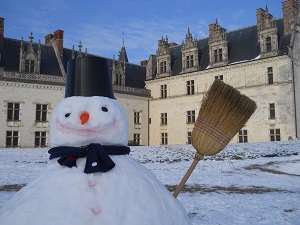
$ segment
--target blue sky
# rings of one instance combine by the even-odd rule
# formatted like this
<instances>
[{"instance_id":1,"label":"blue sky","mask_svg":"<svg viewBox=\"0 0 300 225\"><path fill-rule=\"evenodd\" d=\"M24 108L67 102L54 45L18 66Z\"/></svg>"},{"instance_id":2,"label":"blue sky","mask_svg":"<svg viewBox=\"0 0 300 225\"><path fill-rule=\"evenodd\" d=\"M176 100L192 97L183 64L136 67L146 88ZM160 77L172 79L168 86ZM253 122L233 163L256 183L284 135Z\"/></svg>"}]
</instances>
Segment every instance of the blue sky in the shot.
<instances>
[{"instance_id":1,"label":"blue sky","mask_svg":"<svg viewBox=\"0 0 300 225\"><path fill-rule=\"evenodd\" d=\"M215 22L217 17L220 25L229 31L256 24L256 9L268 7L270 13L276 18L282 18L282 0L187 0L174 0L170 1L158 0L69 0L29 0L1 0L0 17L5 18L5 37L28 40L31 31L37 43L39 39L44 43L44 36L59 29L64 30L64 47L71 49L73 44L78 51L78 42L82 41L83 49L88 48L88 52L94 54L110 58L117 57L122 45L123 27L125 44L129 62L137 64L142 60L148 59L149 55L156 53L157 41L163 36L168 36L169 42L182 43L189 27L193 36L199 39L208 37L208 25Z\"/></svg>"}]
</instances>

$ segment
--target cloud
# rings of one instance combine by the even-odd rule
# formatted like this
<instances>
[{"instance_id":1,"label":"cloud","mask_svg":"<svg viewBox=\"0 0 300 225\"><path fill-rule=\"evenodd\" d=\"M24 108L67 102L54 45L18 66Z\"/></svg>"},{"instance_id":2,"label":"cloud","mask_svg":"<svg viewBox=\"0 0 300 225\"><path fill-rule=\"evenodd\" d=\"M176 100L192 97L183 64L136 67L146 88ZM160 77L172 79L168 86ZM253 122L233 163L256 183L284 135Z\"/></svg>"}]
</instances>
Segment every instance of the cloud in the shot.
<instances>
[{"instance_id":1,"label":"cloud","mask_svg":"<svg viewBox=\"0 0 300 225\"><path fill-rule=\"evenodd\" d=\"M116 20L111 20L110 23L94 22L83 23L75 25L65 33L65 39L64 46L71 49L74 44L77 51L79 41L82 41L83 51L87 48L89 53L95 54L106 57L111 58L115 55L116 59L122 46L123 30L123 26L125 33L125 45L130 63L135 63L148 58L150 54L155 54L156 52L158 40L167 35L170 42L174 42L180 44L184 41L189 26L194 37L200 38L207 37L208 33L208 23L204 20L195 21L189 24L183 21L172 19L165 19L153 16L152 19L142 20L144 19L132 18L122 23Z\"/></svg>"}]
</instances>

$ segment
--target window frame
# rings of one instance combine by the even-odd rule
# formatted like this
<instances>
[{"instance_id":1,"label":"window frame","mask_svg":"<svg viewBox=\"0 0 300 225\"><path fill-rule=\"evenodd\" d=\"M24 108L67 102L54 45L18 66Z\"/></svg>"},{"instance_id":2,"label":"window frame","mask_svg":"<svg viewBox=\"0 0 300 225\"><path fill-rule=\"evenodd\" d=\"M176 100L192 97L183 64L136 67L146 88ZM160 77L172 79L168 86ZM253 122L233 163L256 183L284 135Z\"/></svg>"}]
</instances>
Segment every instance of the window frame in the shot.
<instances>
[{"instance_id":1,"label":"window frame","mask_svg":"<svg viewBox=\"0 0 300 225\"><path fill-rule=\"evenodd\" d=\"M8 102L7 105L7 121L20 121L20 114L21 104L17 102Z\"/></svg>"},{"instance_id":2,"label":"window frame","mask_svg":"<svg viewBox=\"0 0 300 225\"><path fill-rule=\"evenodd\" d=\"M34 142L34 146L37 147L47 147L48 143L47 145L47 131L35 131Z\"/></svg>"},{"instance_id":3,"label":"window frame","mask_svg":"<svg viewBox=\"0 0 300 225\"><path fill-rule=\"evenodd\" d=\"M280 129L276 128L272 129L270 129L270 141L281 141L281 138Z\"/></svg>"},{"instance_id":4,"label":"window frame","mask_svg":"<svg viewBox=\"0 0 300 225\"><path fill-rule=\"evenodd\" d=\"M36 114L35 121L38 122L48 122L47 118L48 110L48 104L38 104L40 103L36 104Z\"/></svg>"},{"instance_id":5,"label":"window frame","mask_svg":"<svg viewBox=\"0 0 300 225\"><path fill-rule=\"evenodd\" d=\"M273 67L267 67L267 71L268 81L269 86L270 85L274 83L274 79L272 78L274 78L273 73Z\"/></svg>"},{"instance_id":6,"label":"window frame","mask_svg":"<svg viewBox=\"0 0 300 225\"><path fill-rule=\"evenodd\" d=\"M10 148L10 147L14 148L15 147L19 147L20 143L19 144L20 136L19 137L20 133L21 132L17 131L9 130L7 131L6 132L6 148Z\"/></svg>"},{"instance_id":7,"label":"window frame","mask_svg":"<svg viewBox=\"0 0 300 225\"><path fill-rule=\"evenodd\" d=\"M189 124L194 124L196 120L196 117L195 110L188 110L186 113L186 123Z\"/></svg>"},{"instance_id":8,"label":"window frame","mask_svg":"<svg viewBox=\"0 0 300 225\"><path fill-rule=\"evenodd\" d=\"M139 133L134 133L133 137L134 135L133 139L135 141L133 142L139 146L141 143L141 134Z\"/></svg>"},{"instance_id":9,"label":"window frame","mask_svg":"<svg viewBox=\"0 0 300 225\"><path fill-rule=\"evenodd\" d=\"M27 59L25 61L24 67L25 65L25 68L24 72L27 73L34 73L35 71L35 60Z\"/></svg>"},{"instance_id":10,"label":"window frame","mask_svg":"<svg viewBox=\"0 0 300 225\"><path fill-rule=\"evenodd\" d=\"M141 112L139 111L140 112L135 111L134 114L134 124L141 124Z\"/></svg>"},{"instance_id":11,"label":"window frame","mask_svg":"<svg viewBox=\"0 0 300 225\"><path fill-rule=\"evenodd\" d=\"M241 143L248 143L248 132L245 128L244 130L240 130L238 134L238 142Z\"/></svg>"},{"instance_id":12,"label":"window frame","mask_svg":"<svg viewBox=\"0 0 300 225\"><path fill-rule=\"evenodd\" d=\"M272 38L270 37L266 37L265 41L266 39L266 52L271 52L272 50Z\"/></svg>"},{"instance_id":13,"label":"window frame","mask_svg":"<svg viewBox=\"0 0 300 225\"><path fill-rule=\"evenodd\" d=\"M168 125L167 113L161 113L160 120L160 125Z\"/></svg>"},{"instance_id":14,"label":"window frame","mask_svg":"<svg viewBox=\"0 0 300 225\"><path fill-rule=\"evenodd\" d=\"M161 145L168 145L168 133L161 133Z\"/></svg>"},{"instance_id":15,"label":"window frame","mask_svg":"<svg viewBox=\"0 0 300 225\"><path fill-rule=\"evenodd\" d=\"M167 98L167 84L162 84L161 87L161 98L164 99L162 98Z\"/></svg>"},{"instance_id":16,"label":"window frame","mask_svg":"<svg viewBox=\"0 0 300 225\"><path fill-rule=\"evenodd\" d=\"M195 84L194 80L190 80L186 81L186 90L187 90L186 94L189 95L194 95L195 93Z\"/></svg>"},{"instance_id":17,"label":"window frame","mask_svg":"<svg viewBox=\"0 0 300 225\"><path fill-rule=\"evenodd\" d=\"M269 119L275 119L276 118L276 114L275 103L269 103Z\"/></svg>"}]
</instances>

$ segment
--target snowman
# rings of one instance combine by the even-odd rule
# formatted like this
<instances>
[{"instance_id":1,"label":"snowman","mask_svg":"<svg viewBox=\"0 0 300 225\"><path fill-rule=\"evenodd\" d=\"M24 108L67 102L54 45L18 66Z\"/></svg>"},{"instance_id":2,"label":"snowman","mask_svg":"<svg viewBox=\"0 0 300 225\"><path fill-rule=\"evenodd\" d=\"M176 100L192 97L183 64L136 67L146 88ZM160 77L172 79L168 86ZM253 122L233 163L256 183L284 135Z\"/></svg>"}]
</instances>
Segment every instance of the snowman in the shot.
<instances>
[{"instance_id":1,"label":"snowman","mask_svg":"<svg viewBox=\"0 0 300 225\"><path fill-rule=\"evenodd\" d=\"M189 225L191 221L180 203L148 169L129 156L130 149L127 145L128 141L128 125L125 111L114 97L108 67L106 60L95 57L86 57L72 60L68 63L68 73L66 91L66 98L62 100L53 113L50 131L50 160L38 178L15 194L12 198L0 211L0 225L149 225Z\"/></svg>"}]
</instances>

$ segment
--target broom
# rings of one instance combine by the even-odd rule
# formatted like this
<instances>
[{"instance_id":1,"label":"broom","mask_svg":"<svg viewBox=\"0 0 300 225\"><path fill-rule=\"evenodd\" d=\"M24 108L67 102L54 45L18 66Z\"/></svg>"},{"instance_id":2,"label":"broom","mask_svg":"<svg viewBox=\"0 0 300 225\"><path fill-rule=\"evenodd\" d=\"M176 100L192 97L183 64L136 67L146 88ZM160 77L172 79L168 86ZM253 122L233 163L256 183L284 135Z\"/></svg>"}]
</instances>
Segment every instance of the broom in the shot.
<instances>
[{"instance_id":1,"label":"broom","mask_svg":"<svg viewBox=\"0 0 300 225\"><path fill-rule=\"evenodd\" d=\"M227 84L217 79L216 79L204 97L199 112L198 117L193 129L192 136L192 145L197 151L193 162L174 192L173 196L176 198L191 174L199 161L201 159L205 156L211 156L216 154L223 150L235 135L245 124L254 112L257 106L255 102L246 96L241 94L239 91Z\"/></svg>"}]
</instances>

